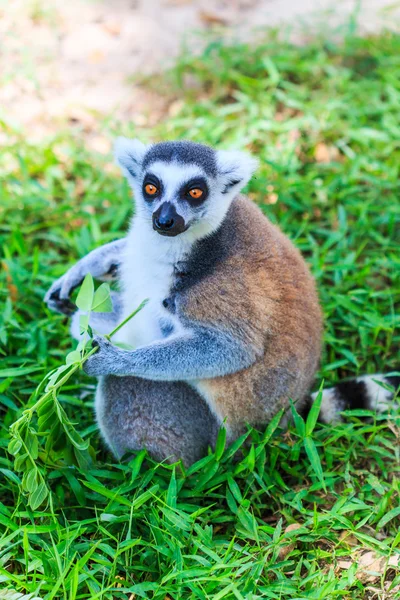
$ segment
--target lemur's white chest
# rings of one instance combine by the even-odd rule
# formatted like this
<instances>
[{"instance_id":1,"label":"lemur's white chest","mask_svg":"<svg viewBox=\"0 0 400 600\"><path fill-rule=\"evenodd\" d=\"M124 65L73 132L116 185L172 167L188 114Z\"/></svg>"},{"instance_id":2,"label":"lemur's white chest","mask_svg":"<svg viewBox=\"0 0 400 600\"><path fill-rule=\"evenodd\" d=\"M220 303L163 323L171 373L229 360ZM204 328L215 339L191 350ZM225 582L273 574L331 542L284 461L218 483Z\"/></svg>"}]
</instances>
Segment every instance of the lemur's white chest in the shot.
<instances>
[{"instance_id":1,"label":"lemur's white chest","mask_svg":"<svg viewBox=\"0 0 400 600\"><path fill-rule=\"evenodd\" d=\"M125 257L121 269L121 282L124 319L133 312L144 300L148 300L146 306L122 328L115 337L116 341L135 347L147 345L164 337L162 326L170 324L173 328L173 332L177 333L182 328L177 317L169 312L163 305L163 301L170 296L174 280L175 265L182 260L187 252L186 245L174 238L164 238L143 224L134 221L128 236L128 240Z\"/></svg>"}]
</instances>

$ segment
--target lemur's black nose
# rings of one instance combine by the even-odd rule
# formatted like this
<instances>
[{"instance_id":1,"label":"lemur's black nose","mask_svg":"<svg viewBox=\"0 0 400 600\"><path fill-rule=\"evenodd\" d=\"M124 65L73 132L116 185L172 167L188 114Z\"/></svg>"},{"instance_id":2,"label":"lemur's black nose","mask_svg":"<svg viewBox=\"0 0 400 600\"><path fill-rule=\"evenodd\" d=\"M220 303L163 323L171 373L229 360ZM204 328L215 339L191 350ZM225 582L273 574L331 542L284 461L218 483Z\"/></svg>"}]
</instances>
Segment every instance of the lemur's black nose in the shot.
<instances>
[{"instance_id":1,"label":"lemur's black nose","mask_svg":"<svg viewBox=\"0 0 400 600\"><path fill-rule=\"evenodd\" d=\"M183 217L177 213L175 206L169 202L164 202L153 214L153 229L163 235L174 236L185 231L186 227Z\"/></svg>"},{"instance_id":2,"label":"lemur's black nose","mask_svg":"<svg viewBox=\"0 0 400 600\"><path fill-rule=\"evenodd\" d=\"M156 228L162 230L166 230L170 229L173 225L174 224L174 220L173 219L169 219L165 217L160 217L155 219L155 224Z\"/></svg>"}]
</instances>

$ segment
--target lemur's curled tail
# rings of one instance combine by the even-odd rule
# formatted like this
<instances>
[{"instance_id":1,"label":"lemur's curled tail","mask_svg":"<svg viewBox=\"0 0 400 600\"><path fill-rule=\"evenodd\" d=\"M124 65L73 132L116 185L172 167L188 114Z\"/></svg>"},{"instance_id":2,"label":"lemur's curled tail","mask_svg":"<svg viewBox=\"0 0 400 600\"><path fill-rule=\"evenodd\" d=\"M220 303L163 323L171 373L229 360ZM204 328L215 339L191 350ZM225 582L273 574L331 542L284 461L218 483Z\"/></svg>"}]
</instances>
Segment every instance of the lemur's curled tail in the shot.
<instances>
[{"instance_id":1,"label":"lemur's curled tail","mask_svg":"<svg viewBox=\"0 0 400 600\"><path fill-rule=\"evenodd\" d=\"M360 409L372 410L379 413L388 411L395 403L397 398L400 398L400 375L394 374L385 375L379 374L362 376L352 379L343 381L330 388L324 389L323 394L319 418L320 422L329 423L340 420L340 413L345 410ZM317 397L318 391L310 395L308 404L304 408L304 413L307 414L312 403Z\"/></svg>"}]
</instances>

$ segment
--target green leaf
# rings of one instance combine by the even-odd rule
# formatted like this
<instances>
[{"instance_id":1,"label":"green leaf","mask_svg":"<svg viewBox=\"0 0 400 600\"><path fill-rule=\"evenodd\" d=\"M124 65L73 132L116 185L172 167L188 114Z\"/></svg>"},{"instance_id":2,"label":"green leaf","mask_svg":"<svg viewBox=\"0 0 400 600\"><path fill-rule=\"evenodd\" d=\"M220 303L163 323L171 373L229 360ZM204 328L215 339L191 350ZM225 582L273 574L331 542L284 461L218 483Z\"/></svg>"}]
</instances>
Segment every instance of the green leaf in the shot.
<instances>
[{"instance_id":1,"label":"green leaf","mask_svg":"<svg viewBox=\"0 0 400 600\"><path fill-rule=\"evenodd\" d=\"M61 405L58 400L55 399L55 407L59 420L62 425L67 436L72 444L76 448L81 451L87 450L89 446L89 441L84 441L77 431L75 429L72 424L69 420L67 415L64 409Z\"/></svg>"},{"instance_id":2,"label":"green leaf","mask_svg":"<svg viewBox=\"0 0 400 600\"><path fill-rule=\"evenodd\" d=\"M34 467L28 471L25 472L23 479L22 485L25 490L31 493L35 491L38 486L38 472L36 468L37 467Z\"/></svg>"},{"instance_id":3,"label":"green leaf","mask_svg":"<svg viewBox=\"0 0 400 600\"><path fill-rule=\"evenodd\" d=\"M27 451L30 455L33 460L36 460L38 456L38 441L36 433L31 430L32 429L27 429L25 435L24 440Z\"/></svg>"},{"instance_id":4,"label":"green leaf","mask_svg":"<svg viewBox=\"0 0 400 600\"><path fill-rule=\"evenodd\" d=\"M0 370L0 378L7 378L11 377L14 378L24 376L42 369L40 368L42 367L15 367L17 368L12 368L4 369Z\"/></svg>"},{"instance_id":5,"label":"green leaf","mask_svg":"<svg viewBox=\"0 0 400 600\"><path fill-rule=\"evenodd\" d=\"M93 461L94 455L92 457L90 442L87 450L81 450L74 446L73 449L73 453L75 457L77 463L81 471L85 471L87 472L92 465Z\"/></svg>"},{"instance_id":6,"label":"green leaf","mask_svg":"<svg viewBox=\"0 0 400 600\"><path fill-rule=\"evenodd\" d=\"M168 506L172 508L176 508L177 502L177 486L175 472L175 467L172 472L167 492L166 502Z\"/></svg>"},{"instance_id":7,"label":"green leaf","mask_svg":"<svg viewBox=\"0 0 400 600\"><path fill-rule=\"evenodd\" d=\"M377 528L380 529L384 527L387 523L396 517L400 516L400 506L397 507L391 510L385 515L381 518L377 525Z\"/></svg>"},{"instance_id":8,"label":"green leaf","mask_svg":"<svg viewBox=\"0 0 400 600\"><path fill-rule=\"evenodd\" d=\"M156 484L133 500L132 502L132 506L135 510L136 509L143 505L148 500L153 497L158 490L160 485Z\"/></svg>"},{"instance_id":9,"label":"green leaf","mask_svg":"<svg viewBox=\"0 0 400 600\"><path fill-rule=\"evenodd\" d=\"M13 456L17 455L20 450L22 446L22 440L18 438L12 438L8 445L8 452Z\"/></svg>"},{"instance_id":10,"label":"green leaf","mask_svg":"<svg viewBox=\"0 0 400 600\"><path fill-rule=\"evenodd\" d=\"M247 432L241 436L227 448L223 458L223 462L227 462L232 456L234 456L239 449L245 442L249 436L249 432Z\"/></svg>"},{"instance_id":11,"label":"green leaf","mask_svg":"<svg viewBox=\"0 0 400 600\"><path fill-rule=\"evenodd\" d=\"M254 471L256 455L255 454L255 447L253 443L250 448L249 452L247 456L243 462L247 463L248 469L249 467L250 472Z\"/></svg>"},{"instance_id":12,"label":"green leaf","mask_svg":"<svg viewBox=\"0 0 400 600\"><path fill-rule=\"evenodd\" d=\"M48 431L53 427L56 417L54 406L53 404L48 407L47 411L40 415L37 425L38 429L38 434L43 434Z\"/></svg>"},{"instance_id":13,"label":"green leaf","mask_svg":"<svg viewBox=\"0 0 400 600\"><path fill-rule=\"evenodd\" d=\"M2 394L9 388L12 383L13 379L12 377L8 377L8 378L1 382L0 387L0 394Z\"/></svg>"},{"instance_id":14,"label":"green leaf","mask_svg":"<svg viewBox=\"0 0 400 600\"><path fill-rule=\"evenodd\" d=\"M91 309L94 312L113 312L113 307L112 302L110 294L110 288L108 283L102 283L100 287L95 292Z\"/></svg>"},{"instance_id":15,"label":"green leaf","mask_svg":"<svg viewBox=\"0 0 400 600\"><path fill-rule=\"evenodd\" d=\"M240 489L237 483L231 474L229 474L228 479L228 485L232 495L238 503L239 504L241 504L243 499Z\"/></svg>"},{"instance_id":16,"label":"green leaf","mask_svg":"<svg viewBox=\"0 0 400 600\"><path fill-rule=\"evenodd\" d=\"M203 471L206 466L210 463L214 463L215 459L213 455L209 455L207 456L202 458L197 461L190 466L186 471L188 476L193 474L199 471Z\"/></svg>"},{"instance_id":17,"label":"green leaf","mask_svg":"<svg viewBox=\"0 0 400 600\"><path fill-rule=\"evenodd\" d=\"M147 453L146 450L142 450L137 453L137 454L133 460L129 462L129 466L131 470L131 483L135 480L139 473L141 468L141 466L145 458Z\"/></svg>"},{"instance_id":18,"label":"green leaf","mask_svg":"<svg viewBox=\"0 0 400 600\"><path fill-rule=\"evenodd\" d=\"M316 475L322 484L325 491L326 491L325 483L320 459L318 451L311 437L306 436L303 441L305 449L311 465Z\"/></svg>"},{"instance_id":19,"label":"green leaf","mask_svg":"<svg viewBox=\"0 0 400 600\"><path fill-rule=\"evenodd\" d=\"M131 508L132 502L126 498L122 496L117 492L110 490L104 486L100 484L94 482L82 481L83 485L102 496L103 496L115 502L127 506Z\"/></svg>"},{"instance_id":20,"label":"green leaf","mask_svg":"<svg viewBox=\"0 0 400 600\"><path fill-rule=\"evenodd\" d=\"M18 472L24 470L26 461L27 461L28 455L26 452L22 454L18 454L14 462L14 470Z\"/></svg>"},{"instance_id":21,"label":"green leaf","mask_svg":"<svg viewBox=\"0 0 400 600\"><path fill-rule=\"evenodd\" d=\"M49 453L53 451L57 452L64 449L65 445L65 433L62 425L56 417L52 426L47 436L45 447L45 451Z\"/></svg>"},{"instance_id":22,"label":"green leaf","mask_svg":"<svg viewBox=\"0 0 400 600\"><path fill-rule=\"evenodd\" d=\"M226 491L226 498L227 504L229 508L233 514L237 514L238 508L238 507L234 498L232 494L228 488Z\"/></svg>"},{"instance_id":23,"label":"green leaf","mask_svg":"<svg viewBox=\"0 0 400 600\"><path fill-rule=\"evenodd\" d=\"M223 454L225 448L226 442L226 429L224 425L221 425L221 426L218 433L215 450L215 458L218 462L220 460Z\"/></svg>"},{"instance_id":24,"label":"green leaf","mask_svg":"<svg viewBox=\"0 0 400 600\"><path fill-rule=\"evenodd\" d=\"M48 379L47 384L45 388L45 392L49 391L49 390L55 386L59 379L60 378L66 374L65 372L71 369L71 365L62 365L53 371L51 375Z\"/></svg>"},{"instance_id":25,"label":"green leaf","mask_svg":"<svg viewBox=\"0 0 400 600\"><path fill-rule=\"evenodd\" d=\"M162 511L164 515L173 525L175 527L180 530L188 531L192 528L192 524L190 520L186 514L181 511L174 511L168 508L163 508Z\"/></svg>"},{"instance_id":26,"label":"green leaf","mask_svg":"<svg viewBox=\"0 0 400 600\"><path fill-rule=\"evenodd\" d=\"M15 473L8 469L4 468L0 468L0 473L1 473L7 478L11 481L19 485L21 484L21 480L19 478Z\"/></svg>"},{"instance_id":27,"label":"green leaf","mask_svg":"<svg viewBox=\"0 0 400 600\"><path fill-rule=\"evenodd\" d=\"M304 419L299 415L292 400L290 398L290 405L294 423L296 430L297 433L302 439L305 435L305 431L306 431Z\"/></svg>"},{"instance_id":28,"label":"green leaf","mask_svg":"<svg viewBox=\"0 0 400 600\"><path fill-rule=\"evenodd\" d=\"M322 381L316 398L312 404L306 421L305 430L307 436L311 435L311 434L314 429L317 422L320 411L323 395L323 381Z\"/></svg>"},{"instance_id":29,"label":"green leaf","mask_svg":"<svg viewBox=\"0 0 400 600\"><path fill-rule=\"evenodd\" d=\"M79 317L79 330L81 335L87 331L89 326L89 314L80 314ZM81 343L84 345L84 342ZM78 347L78 349L82 349L80 348Z\"/></svg>"},{"instance_id":30,"label":"green leaf","mask_svg":"<svg viewBox=\"0 0 400 600\"><path fill-rule=\"evenodd\" d=\"M85 506L86 498L84 490L80 483L69 469L64 469L63 473L68 482L68 483L78 502L81 506Z\"/></svg>"},{"instance_id":31,"label":"green leaf","mask_svg":"<svg viewBox=\"0 0 400 600\"><path fill-rule=\"evenodd\" d=\"M245 507L241 506L238 509L237 515L238 519L245 530L250 539L258 540L257 523L255 518L253 514L248 511Z\"/></svg>"},{"instance_id":32,"label":"green leaf","mask_svg":"<svg viewBox=\"0 0 400 600\"><path fill-rule=\"evenodd\" d=\"M279 426L281 420L285 411L283 408L282 410L277 413L269 423L263 436L262 440L264 444L268 443L274 433Z\"/></svg>"},{"instance_id":33,"label":"green leaf","mask_svg":"<svg viewBox=\"0 0 400 600\"><path fill-rule=\"evenodd\" d=\"M37 408L37 414L39 418L39 419L46 416L49 412L53 412L54 410L53 398L50 394L47 399Z\"/></svg>"},{"instance_id":34,"label":"green leaf","mask_svg":"<svg viewBox=\"0 0 400 600\"><path fill-rule=\"evenodd\" d=\"M41 506L46 499L48 495L48 489L44 481L42 481L35 490L29 497L29 503L32 509L32 510L36 510L40 506Z\"/></svg>"},{"instance_id":35,"label":"green leaf","mask_svg":"<svg viewBox=\"0 0 400 600\"><path fill-rule=\"evenodd\" d=\"M73 364L80 363L82 359L81 354L78 350L74 350L67 354L66 359L66 364L69 365Z\"/></svg>"},{"instance_id":36,"label":"green leaf","mask_svg":"<svg viewBox=\"0 0 400 600\"><path fill-rule=\"evenodd\" d=\"M75 429L71 424L67 424L63 423L64 430L70 441L74 447L81 451L87 450L89 446L89 440L83 440L79 433Z\"/></svg>"},{"instance_id":37,"label":"green leaf","mask_svg":"<svg viewBox=\"0 0 400 600\"><path fill-rule=\"evenodd\" d=\"M82 311L89 312L91 309L93 303L94 293L94 283L92 275L88 273L83 281L81 286L76 300L76 304Z\"/></svg>"}]
</instances>

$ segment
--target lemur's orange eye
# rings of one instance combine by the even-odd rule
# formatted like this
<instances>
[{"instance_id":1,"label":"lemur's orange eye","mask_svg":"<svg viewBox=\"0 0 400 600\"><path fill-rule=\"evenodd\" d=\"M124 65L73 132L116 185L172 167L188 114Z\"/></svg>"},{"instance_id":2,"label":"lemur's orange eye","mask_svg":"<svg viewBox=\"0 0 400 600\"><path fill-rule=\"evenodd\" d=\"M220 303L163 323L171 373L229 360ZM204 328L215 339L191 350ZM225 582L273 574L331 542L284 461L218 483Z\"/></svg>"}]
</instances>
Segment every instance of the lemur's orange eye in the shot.
<instances>
[{"instance_id":1,"label":"lemur's orange eye","mask_svg":"<svg viewBox=\"0 0 400 600\"><path fill-rule=\"evenodd\" d=\"M158 192L158 188L154 185L152 184L148 184L145 186L145 190L146 194L153 196L154 195Z\"/></svg>"},{"instance_id":2,"label":"lemur's orange eye","mask_svg":"<svg viewBox=\"0 0 400 600\"><path fill-rule=\"evenodd\" d=\"M194 188L189 191L189 195L194 199L200 199L203 195L204 191L199 188Z\"/></svg>"}]
</instances>

